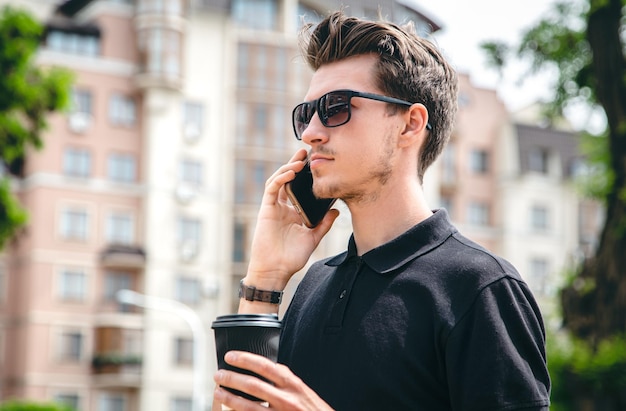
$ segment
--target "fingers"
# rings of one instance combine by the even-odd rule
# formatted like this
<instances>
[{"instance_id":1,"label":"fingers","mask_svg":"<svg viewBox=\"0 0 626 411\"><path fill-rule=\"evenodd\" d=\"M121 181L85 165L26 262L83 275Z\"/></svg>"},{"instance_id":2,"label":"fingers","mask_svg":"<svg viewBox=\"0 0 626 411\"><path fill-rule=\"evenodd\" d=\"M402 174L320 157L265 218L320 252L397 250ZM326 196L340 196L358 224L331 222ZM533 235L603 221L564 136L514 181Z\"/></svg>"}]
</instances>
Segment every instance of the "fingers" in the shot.
<instances>
[{"instance_id":1,"label":"fingers","mask_svg":"<svg viewBox=\"0 0 626 411\"><path fill-rule=\"evenodd\" d=\"M246 399L237 396L227 391L221 387L226 387L241 391L279 407L276 409L295 409L295 407L288 407L278 406L289 402L292 397L289 393L293 391L294 386L297 386L303 382L285 366L281 364L277 364L266 358L252 353L237 351L231 351L226 354L225 359L230 365L248 370L262 376L272 382L272 384L255 377L235 372L220 370L215 374L214 378L218 386L214 394L215 400L238 410L256 410L255 405Z\"/></svg>"},{"instance_id":2,"label":"fingers","mask_svg":"<svg viewBox=\"0 0 626 411\"><path fill-rule=\"evenodd\" d=\"M214 379L218 385L235 389L254 396L270 404L270 408L279 411L309 410L324 411L332 411L332 408L285 365L275 363L264 357L250 353L238 351L231 351L226 354L225 359L231 365L252 371L268 379L272 384L255 377L224 370L219 370ZM239 411L268 410L257 403L253 402L228 392L219 386L213 395L216 401Z\"/></svg>"},{"instance_id":3,"label":"fingers","mask_svg":"<svg viewBox=\"0 0 626 411\"><path fill-rule=\"evenodd\" d=\"M218 386L231 388L248 394L266 401L271 398L276 398L276 388L270 384L256 377L234 372L224 370L220 370L215 374L214 379ZM274 371L276 364L267 358L254 354L237 351L231 351L226 354L225 359L230 365L252 371L272 381L275 377ZM222 388L218 387L214 393L216 401L226 404L237 410L250 410L255 409L252 403L227 391Z\"/></svg>"},{"instance_id":4,"label":"fingers","mask_svg":"<svg viewBox=\"0 0 626 411\"><path fill-rule=\"evenodd\" d=\"M227 363L235 367L245 369L257 374L265 378L278 386L283 386L287 380L296 376L285 366L274 362L260 355L242 351L228 351L224 358ZM219 384L240 390L256 396L256 394L267 391L271 385L257 378L252 378L244 374L222 370L219 370L215 377L215 381Z\"/></svg>"},{"instance_id":5,"label":"fingers","mask_svg":"<svg viewBox=\"0 0 626 411\"><path fill-rule=\"evenodd\" d=\"M307 151L303 149L300 149L293 155L287 163L277 169L266 181L265 185L266 189L265 193L264 200L271 204L275 203L281 188L288 182L292 180L297 172L301 171L304 166L304 162L307 157Z\"/></svg>"},{"instance_id":6,"label":"fingers","mask_svg":"<svg viewBox=\"0 0 626 411\"><path fill-rule=\"evenodd\" d=\"M224 358L227 363L233 366L246 369L262 376L273 382L277 382L276 377L278 374L278 364L263 356L243 351L228 351Z\"/></svg>"},{"instance_id":7,"label":"fingers","mask_svg":"<svg viewBox=\"0 0 626 411\"><path fill-rule=\"evenodd\" d=\"M307 150L303 149L299 149L291 158L289 161L290 163L296 161L301 161L306 160L308 154Z\"/></svg>"},{"instance_id":8,"label":"fingers","mask_svg":"<svg viewBox=\"0 0 626 411\"><path fill-rule=\"evenodd\" d=\"M319 242L321 239L330 229L334 223L334 221L339 217L340 211L333 208L328 211L318 226L313 229L315 237Z\"/></svg>"},{"instance_id":9,"label":"fingers","mask_svg":"<svg viewBox=\"0 0 626 411\"><path fill-rule=\"evenodd\" d=\"M267 411L268 408L261 404L268 404L264 403L254 402L231 393L221 387L217 387L214 392L214 407L212 411L232 410L243 411ZM225 408L222 407L223 404Z\"/></svg>"}]
</instances>

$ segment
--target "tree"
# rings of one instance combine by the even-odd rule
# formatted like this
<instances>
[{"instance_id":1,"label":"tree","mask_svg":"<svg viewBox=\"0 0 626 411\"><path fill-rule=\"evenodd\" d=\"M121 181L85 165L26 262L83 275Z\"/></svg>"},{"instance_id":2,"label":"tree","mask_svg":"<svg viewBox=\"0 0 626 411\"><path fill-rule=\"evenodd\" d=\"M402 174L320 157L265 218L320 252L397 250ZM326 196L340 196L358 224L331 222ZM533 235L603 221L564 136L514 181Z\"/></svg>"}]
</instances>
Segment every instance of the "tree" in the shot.
<instances>
[{"instance_id":1,"label":"tree","mask_svg":"<svg viewBox=\"0 0 626 411\"><path fill-rule=\"evenodd\" d=\"M595 255L584 261L572 282L561 291L564 325L577 336L586 340L594 347L607 338L626 333L626 63L624 57L623 10L626 0L580 0L555 4L552 15L546 17L525 33L519 46L515 51L517 57L531 61L531 71L536 72L547 67L558 69L554 98L547 106L546 115L560 115L569 103L583 100L591 106L601 107L606 116L607 128L603 136L595 136L596 145L606 144L608 151L606 172L609 177L604 196L606 207L606 217ZM494 65L501 68L507 60L512 49L503 43L491 42L483 45Z\"/></svg>"},{"instance_id":2,"label":"tree","mask_svg":"<svg viewBox=\"0 0 626 411\"><path fill-rule=\"evenodd\" d=\"M43 35L43 27L27 12L6 5L0 12L0 250L27 220L27 214L11 191L10 178L22 176L27 153L30 148L40 149L43 145L42 134L47 129L47 114L68 107L72 77L69 71L58 68L44 68L36 66L33 59Z\"/></svg>"}]
</instances>

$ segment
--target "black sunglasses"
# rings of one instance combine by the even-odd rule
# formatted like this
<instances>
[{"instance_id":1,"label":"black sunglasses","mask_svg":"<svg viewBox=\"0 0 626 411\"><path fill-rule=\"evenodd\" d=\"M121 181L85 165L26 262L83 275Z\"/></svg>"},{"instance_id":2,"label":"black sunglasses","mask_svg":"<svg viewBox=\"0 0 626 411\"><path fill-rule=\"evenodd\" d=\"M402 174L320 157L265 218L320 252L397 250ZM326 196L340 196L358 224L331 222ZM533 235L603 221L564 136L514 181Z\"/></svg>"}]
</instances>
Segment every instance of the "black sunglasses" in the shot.
<instances>
[{"instance_id":1,"label":"black sunglasses","mask_svg":"<svg viewBox=\"0 0 626 411\"><path fill-rule=\"evenodd\" d=\"M336 90L328 93L315 100L298 104L294 109L292 113L292 122L295 135L298 140L302 140L302 134L308 126L316 111L324 127L337 127L348 123L351 117L351 98L358 97L406 106L410 107L413 103L399 99L376 94L361 92L350 90ZM429 122L426 127L429 130L433 129Z\"/></svg>"}]
</instances>

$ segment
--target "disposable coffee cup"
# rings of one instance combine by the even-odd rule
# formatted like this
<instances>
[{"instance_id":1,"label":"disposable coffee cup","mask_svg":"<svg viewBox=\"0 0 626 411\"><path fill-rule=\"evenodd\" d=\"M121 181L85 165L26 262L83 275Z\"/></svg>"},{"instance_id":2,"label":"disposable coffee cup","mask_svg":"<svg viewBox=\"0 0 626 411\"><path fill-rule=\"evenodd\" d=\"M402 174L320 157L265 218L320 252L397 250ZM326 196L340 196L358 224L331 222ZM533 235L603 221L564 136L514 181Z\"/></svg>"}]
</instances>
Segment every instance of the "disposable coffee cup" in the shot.
<instances>
[{"instance_id":1,"label":"disposable coffee cup","mask_svg":"<svg viewBox=\"0 0 626 411\"><path fill-rule=\"evenodd\" d=\"M224 360L224 356L227 352L232 350L245 351L261 355L275 362L277 361L280 335L282 325L276 314L233 314L229 315L218 316L211 326L214 331L218 369L223 369L254 376L267 382L266 379L253 372L229 365ZM255 401L264 401L258 398L228 387L223 387L229 391L239 396Z\"/></svg>"}]
</instances>

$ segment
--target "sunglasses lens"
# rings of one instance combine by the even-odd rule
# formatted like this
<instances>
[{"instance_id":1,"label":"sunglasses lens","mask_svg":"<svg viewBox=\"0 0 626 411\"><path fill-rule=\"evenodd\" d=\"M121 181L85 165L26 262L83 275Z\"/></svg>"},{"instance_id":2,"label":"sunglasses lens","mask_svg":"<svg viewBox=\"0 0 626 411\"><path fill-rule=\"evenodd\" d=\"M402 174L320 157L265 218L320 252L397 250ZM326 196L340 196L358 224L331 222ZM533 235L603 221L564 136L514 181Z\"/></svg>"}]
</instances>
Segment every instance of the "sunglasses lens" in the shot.
<instances>
[{"instance_id":1,"label":"sunglasses lens","mask_svg":"<svg viewBox=\"0 0 626 411\"><path fill-rule=\"evenodd\" d=\"M297 140L301 140L303 133L308 126L317 108L319 108L319 118L323 125L327 127L336 127L347 123L350 119L351 113L350 106L351 92L335 91L326 94L316 101L301 103L294 108L292 115L292 121Z\"/></svg>"},{"instance_id":2,"label":"sunglasses lens","mask_svg":"<svg viewBox=\"0 0 626 411\"><path fill-rule=\"evenodd\" d=\"M350 94L339 92L332 92L321 97L319 105L320 109L320 117L323 124L328 127L334 127L342 125L348 122L350 118Z\"/></svg>"},{"instance_id":3,"label":"sunglasses lens","mask_svg":"<svg viewBox=\"0 0 626 411\"><path fill-rule=\"evenodd\" d=\"M314 113L314 108L312 104L307 102L297 105L293 111L293 116L292 120L297 139L301 139L302 134L306 128L307 128Z\"/></svg>"}]
</instances>

